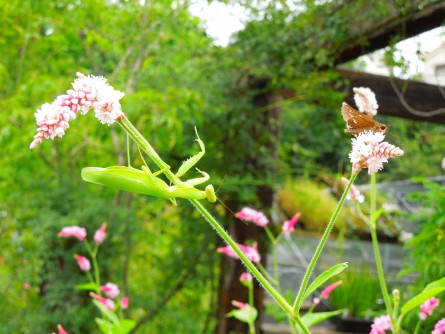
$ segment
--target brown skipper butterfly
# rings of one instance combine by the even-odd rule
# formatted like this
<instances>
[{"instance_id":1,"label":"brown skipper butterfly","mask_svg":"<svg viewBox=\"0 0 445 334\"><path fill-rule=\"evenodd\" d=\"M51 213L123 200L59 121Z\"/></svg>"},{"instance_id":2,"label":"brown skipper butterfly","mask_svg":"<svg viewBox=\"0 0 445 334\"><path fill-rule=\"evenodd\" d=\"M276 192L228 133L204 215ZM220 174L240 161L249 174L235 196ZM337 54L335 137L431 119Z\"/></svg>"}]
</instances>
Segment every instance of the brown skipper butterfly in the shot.
<instances>
[{"instance_id":1,"label":"brown skipper butterfly","mask_svg":"<svg viewBox=\"0 0 445 334\"><path fill-rule=\"evenodd\" d=\"M350 133L354 135L357 135L365 131L386 133L387 129L387 125L378 122L348 105L347 103L343 102L342 106L341 111L343 118L346 123L347 127L345 130L346 133Z\"/></svg>"}]
</instances>

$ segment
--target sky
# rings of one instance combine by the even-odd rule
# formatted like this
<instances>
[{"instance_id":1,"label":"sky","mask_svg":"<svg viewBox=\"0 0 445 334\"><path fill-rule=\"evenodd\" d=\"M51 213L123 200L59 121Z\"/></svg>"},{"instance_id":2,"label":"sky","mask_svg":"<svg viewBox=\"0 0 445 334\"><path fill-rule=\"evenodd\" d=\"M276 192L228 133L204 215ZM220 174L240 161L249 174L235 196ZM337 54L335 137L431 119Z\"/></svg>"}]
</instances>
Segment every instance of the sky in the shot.
<instances>
[{"instance_id":1,"label":"sky","mask_svg":"<svg viewBox=\"0 0 445 334\"><path fill-rule=\"evenodd\" d=\"M208 35L212 37L217 45L225 46L229 44L231 35L236 32L243 29L244 23L247 19L244 11L242 7L238 5L227 5L216 1L208 5L207 0L194 0L190 8L191 13L201 18L205 21L204 26ZM439 47L445 41L444 28L437 28L433 30L403 41L397 44L403 55L410 62L409 71L409 76L423 71L423 63L418 57L416 53L418 46L422 54L428 53ZM376 74L389 74L381 70L380 66L365 56L364 61L369 64L367 71Z\"/></svg>"}]
</instances>

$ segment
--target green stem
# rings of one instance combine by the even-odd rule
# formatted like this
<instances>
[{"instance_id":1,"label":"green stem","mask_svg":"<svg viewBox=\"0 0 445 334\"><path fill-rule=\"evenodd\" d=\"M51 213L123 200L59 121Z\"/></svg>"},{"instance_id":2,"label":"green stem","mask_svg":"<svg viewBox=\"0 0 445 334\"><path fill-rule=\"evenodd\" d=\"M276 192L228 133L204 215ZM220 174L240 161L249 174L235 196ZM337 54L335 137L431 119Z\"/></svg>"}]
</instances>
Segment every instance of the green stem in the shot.
<instances>
[{"instance_id":1,"label":"green stem","mask_svg":"<svg viewBox=\"0 0 445 334\"><path fill-rule=\"evenodd\" d=\"M267 292L271 295L283 310L291 317L295 320L302 329L305 334L310 334L309 330L305 327L298 315L295 313L292 307L273 287L250 260L245 255L239 248L233 240L228 234L205 208L198 200L191 200L190 201L226 242L235 252L246 266L256 278ZM157 166L164 171L165 176L176 185L180 184L183 182L171 172L168 165L162 160L153 148L148 142L125 116L119 123L122 127L138 145L143 150L149 155Z\"/></svg>"},{"instance_id":2,"label":"green stem","mask_svg":"<svg viewBox=\"0 0 445 334\"><path fill-rule=\"evenodd\" d=\"M205 208L198 200L190 200L190 201L219 234L224 240L235 252L248 269L256 278L260 283L267 291L276 301L286 313L292 317L294 316L294 312L291 306L273 287L263 275L257 268L246 256L239 248L233 240L228 234Z\"/></svg>"},{"instance_id":3,"label":"green stem","mask_svg":"<svg viewBox=\"0 0 445 334\"><path fill-rule=\"evenodd\" d=\"M266 233L268 236L272 244L272 248L273 266L273 282L274 282L277 289L280 293L282 293L280 285L278 269L277 248L277 243L278 239L276 239L270 229L266 226L265 229Z\"/></svg>"},{"instance_id":4,"label":"green stem","mask_svg":"<svg viewBox=\"0 0 445 334\"><path fill-rule=\"evenodd\" d=\"M97 248L93 251L91 247L87 241L85 239L84 244L87 250L91 257L93 263L94 277L94 281L98 288L100 288L100 275L99 268L97 260Z\"/></svg>"},{"instance_id":5,"label":"green stem","mask_svg":"<svg viewBox=\"0 0 445 334\"><path fill-rule=\"evenodd\" d=\"M415 329L414 334L418 334L419 328L420 330L421 320L419 319Z\"/></svg>"},{"instance_id":6,"label":"green stem","mask_svg":"<svg viewBox=\"0 0 445 334\"><path fill-rule=\"evenodd\" d=\"M390 296L389 296L385 278L381 258L378 242L376 230L376 223L374 220L374 214L376 211L376 199L377 195L376 186L376 175L372 173L371 178L371 190L370 213L370 229L376 264L378 276L387 312L391 320L393 330L393 334L397 334L396 322L394 318L394 314L392 308Z\"/></svg>"},{"instance_id":7,"label":"green stem","mask_svg":"<svg viewBox=\"0 0 445 334\"><path fill-rule=\"evenodd\" d=\"M304 276L299 290L297 296L293 305L293 309L297 314L303 302L303 297L308 285L311 276L317 262L320 256L324 246L334 225L346 198L350 188L359 172L357 172L352 174L350 179L336 208L329 222L319 243Z\"/></svg>"},{"instance_id":8,"label":"green stem","mask_svg":"<svg viewBox=\"0 0 445 334\"><path fill-rule=\"evenodd\" d=\"M252 307L254 307L254 294L253 287L254 289L253 282L249 282L251 283L248 286L248 304Z\"/></svg>"}]
</instances>

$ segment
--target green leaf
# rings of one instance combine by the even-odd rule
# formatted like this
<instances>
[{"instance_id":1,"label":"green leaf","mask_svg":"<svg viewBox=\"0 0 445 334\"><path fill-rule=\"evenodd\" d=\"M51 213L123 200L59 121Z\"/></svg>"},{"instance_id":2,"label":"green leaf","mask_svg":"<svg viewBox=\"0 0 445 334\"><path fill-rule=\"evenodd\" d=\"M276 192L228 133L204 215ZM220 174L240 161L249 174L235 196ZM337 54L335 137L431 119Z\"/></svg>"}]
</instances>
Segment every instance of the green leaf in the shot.
<instances>
[{"instance_id":1,"label":"green leaf","mask_svg":"<svg viewBox=\"0 0 445 334\"><path fill-rule=\"evenodd\" d=\"M314 291L334 276L337 275L347 268L348 266L347 262L343 263L341 263L334 266L324 272L317 277L309 286L306 291L302 300L304 300L308 298Z\"/></svg>"},{"instance_id":2,"label":"green leaf","mask_svg":"<svg viewBox=\"0 0 445 334\"><path fill-rule=\"evenodd\" d=\"M304 314L301 318L302 322L308 327L314 326L316 324L337 315L342 314L344 310L342 308L341 310L337 310L328 312L324 312L308 313Z\"/></svg>"},{"instance_id":3,"label":"green leaf","mask_svg":"<svg viewBox=\"0 0 445 334\"><path fill-rule=\"evenodd\" d=\"M136 323L134 320L128 319L122 319L120 322L120 326L121 330L120 333L123 334L129 333L134 327L135 327Z\"/></svg>"},{"instance_id":4,"label":"green leaf","mask_svg":"<svg viewBox=\"0 0 445 334\"><path fill-rule=\"evenodd\" d=\"M380 209L374 212L372 216L372 222L375 223L383 213L384 212L384 208L380 208Z\"/></svg>"},{"instance_id":5,"label":"green leaf","mask_svg":"<svg viewBox=\"0 0 445 334\"><path fill-rule=\"evenodd\" d=\"M93 302L99 309L104 317L108 318L113 324L119 323L119 319L116 314L112 311L106 308L103 304L96 300L93 300Z\"/></svg>"},{"instance_id":6,"label":"green leaf","mask_svg":"<svg viewBox=\"0 0 445 334\"><path fill-rule=\"evenodd\" d=\"M249 306L250 307L245 307L241 309L237 309L233 310L225 315L228 317L233 317L241 321L249 324L250 323L254 323L258 315L256 308Z\"/></svg>"},{"instance_id":7,"label":"green leaf","mask_svg":"<svg viewBox=\"0 0 445 334\"><path fill-rule=\"evenodd\" d=\"M100 318L96 318L95 320L103 334L126 334L130 332L134 327L136 323L136 322L130 319L123 319L119 322L114 324L105 320Z\"/></svg>"},{"instance_id":8,"label":"green leaf","mask_svg":"<svg viewBox=\"0 0 445 334\"><path fill-rule=\"evenodd\" d=\"M94 283L93 282L89 282L89 283L75 285L75 289L79 290L96 291L97 291L99 287Z\"/></svg>"},{"instance_id":9,"label":"green leaf","mask_svg":"<svg viewBox=\"0 0 445 334\"><path fill-rule=\"evenodd\" d=\"M401 318L408 313L408 312L417 307L425 301L431 298L444 291L445 291L445 277L442 278L427 285L422 292L406 302L403 306L401 310Z\"/></svg>"},{"instance_id":10,"label":"green leaf","mask_svg":"<svg viewBox=\"0 0 445 334\"><path fill-rule=\"evenodd\" d=\"M102 333L107 334L112 334L112 323L109 322L103 319L99 318L95 318L95 320L98 326Z\"/></svg>"}]
</instances>

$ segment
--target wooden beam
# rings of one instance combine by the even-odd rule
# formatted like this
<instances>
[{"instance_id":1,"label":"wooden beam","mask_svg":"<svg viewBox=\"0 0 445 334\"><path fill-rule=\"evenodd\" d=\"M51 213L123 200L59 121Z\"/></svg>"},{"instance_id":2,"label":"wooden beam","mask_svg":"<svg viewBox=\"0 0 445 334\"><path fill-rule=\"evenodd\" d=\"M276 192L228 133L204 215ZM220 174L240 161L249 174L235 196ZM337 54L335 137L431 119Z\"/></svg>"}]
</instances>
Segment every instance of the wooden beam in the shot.
<instances>
[{"instance_id":1,"label":"wooden beam","mask_svg":"<svg viewBox=\"0 0 445 334\"><path fill-rule=\"evenodd\" d=\"M379 107L379 113L385 115L445 124L445 97L441 92L445 92L445 87L442 87L412 80L405 80L390 78L383 76L337 68L336 71L344 78L349 79L349 87L345 87L350 94L345 100L349 104L354 106L352 87L368 87L376 94ZM406 109L404 102L411 108L415 110L416 115ZM397 94L397 90L403 95L400 99ZM431 113L433 111L440 109L442 111Z\"/></svg>"},{"instance_id":2,"label":"wooden beam","mask_svg":"<svg viewBox=\"0 0 445 334\"><path fill-rule=\"evenodd\" d=\"M336 58L335 63L340 64L355 59L360 56L386 47L394 36L399 35L404 38L408 38L441 26L445 20L445 1L430 1L429 4L423 5L424 1L412 0L409 5L405 6L406 14L402 14L399 8L395 7L390 10L391 14L385 18L377 21L365 21L358 25L354 22L349 29L349 33L351 37L350 42L346 43L347 46L342 50ZM372 6L372 1L370 1L368 6Z\"/></svg>"}]
</instances>

